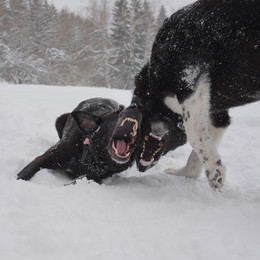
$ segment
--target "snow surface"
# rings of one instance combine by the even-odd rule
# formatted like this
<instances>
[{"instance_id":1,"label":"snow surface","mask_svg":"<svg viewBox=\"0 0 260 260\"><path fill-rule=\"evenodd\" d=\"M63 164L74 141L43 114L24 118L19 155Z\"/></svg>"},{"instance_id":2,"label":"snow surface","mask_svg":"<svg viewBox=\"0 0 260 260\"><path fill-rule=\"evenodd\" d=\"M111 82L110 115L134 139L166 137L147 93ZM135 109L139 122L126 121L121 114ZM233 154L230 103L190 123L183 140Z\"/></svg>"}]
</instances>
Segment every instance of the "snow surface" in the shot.
<instances>
[{"instance_id":1,"label":"snow surface","mask_svg":"<svg viewBox=\"0 0 260 260\"><path fill-rule=\"evenodd\" d=\"M102 185L84 180L79 181L77 185L62 186L69 181L58 173L42 170L29 182L16 180L16 175L25 165L52 145L58 140L54 125L56 117L65 112L71 111L80 101L97 96L112 98L128 106L131 98L131 92L98 88L11 85L0 83L0 167L0 260L78 259L104 260L191 260L225 259L232 260L260 260L260 161L259 157L260 147L260 102L232 110L233 123L228 130L221 144L220 151L227 166L227 179L222 193L213 192L209 187L206 178L203 174L196 180L167 175L162 170L173 166L178 168L184 165L191 149L188 144L165 156L156 167L144 174L137 171L135 166L121 174L109 179Z\"/></svg>"}]
</instances>

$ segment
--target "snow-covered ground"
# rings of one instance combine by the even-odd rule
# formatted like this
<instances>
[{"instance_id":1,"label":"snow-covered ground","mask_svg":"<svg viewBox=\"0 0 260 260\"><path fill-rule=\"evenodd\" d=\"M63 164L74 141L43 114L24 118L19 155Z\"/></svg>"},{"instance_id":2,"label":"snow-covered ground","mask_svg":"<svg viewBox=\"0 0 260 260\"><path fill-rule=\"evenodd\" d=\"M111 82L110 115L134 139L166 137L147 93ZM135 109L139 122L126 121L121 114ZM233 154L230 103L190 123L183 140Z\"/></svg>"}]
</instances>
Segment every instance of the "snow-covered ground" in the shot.
<instances>
[{"instance_id":1,"label":"snow-covered ground","mask_svg":"<svg viewBox=\"0 0 260 260\"><path fill-rule=\"evenodd\" d=\"M129 104L132 95L129 91L111 90L99 88L34 86L12 85L1 83L0 88L0 251L0 260L39 260L43 259L82 260L189 260L217 260L221 259L236 260L260 260L260 102L232 110L233 123L229 128L220 146L220 151L227 166L227 179L222 193L213 192L209 187L206 178L203 174L196 180L166 175L162 170L173 166L178 168L184 165L191 148L187 144L164 157L158 165L145 174L139 173L134 166L125 172L108 180L102 185L82 180L76 185L62 186L69 181L58 173L52 173L47 170L41 170L30 182L16 181L16 175L25 165L52 145L58 140L54 125L56 117L65 112L71 111L80 101L97 96L112 98L125 105Z\"/></svg>"}]
</instances>

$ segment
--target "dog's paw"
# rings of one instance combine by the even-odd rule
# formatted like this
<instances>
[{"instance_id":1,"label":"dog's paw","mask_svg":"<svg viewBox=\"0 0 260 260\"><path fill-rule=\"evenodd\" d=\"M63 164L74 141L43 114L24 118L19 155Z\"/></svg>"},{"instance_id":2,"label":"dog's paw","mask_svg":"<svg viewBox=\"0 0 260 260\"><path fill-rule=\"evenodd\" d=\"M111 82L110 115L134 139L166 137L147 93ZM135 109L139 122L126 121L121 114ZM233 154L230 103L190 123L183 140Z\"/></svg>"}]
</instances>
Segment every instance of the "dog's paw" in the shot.
<instances>
[{"instance_id":1,"label":"dog's paw","mask_svg":"<svg viewBox=\"0 0 260 260\"><path fill-rule=\"evenodd\" d=\"M193 170L189 169L186 169L188 168L184 167L180 169L177 169L169 168L164 171L166 174L178 176L183 176L189 178L197 178L200 174L199 170L198 172L191 171Z\"/></svg>"},{"instance_id":2,"label":"dog's paw","mask_svg":"<svg viewBox=\"0 0 260 260\"><path fill-rule=\"evenodd\" d=\"M17 174L17 180L23 180L27 181L31 179L34 175L35 173L31 171L31 170L26 167L21 171L21 172Z\"/></svg>"},{"instance_id":3,"label":"dog's paw","mask_svg":"<svg viewBox=\"0 0 260 260\"><path fill-rule=\"evenodd\" d=\"M30 173L25 171L21 171L18 175L17 173L17 180L23 180L28 181L30 178Z\"/></svg>"},{"instance_id":4,"label":"dog's paw","mask_svg":"<svg viewBox=\"0 0 260 260\"><path fill-rule=\"evenodd\" d=\"M221 192L221 190L224 184L225 178L225 167L223 166L219 166L212 170L206 170L206 176L207 176L210 187L215 191L217 191Z\"/></svg>"},{"instance_id":5,"label":"dog's paw","mask_svg":"<svg viewBox=\"0 0 260 260\"><path fill-rule=\"evenodd\" d=\"M178 170L172 168L168 168L164 170L165 173L171 175L177 175L177 172Z\"/></svg>"}]
</instances>

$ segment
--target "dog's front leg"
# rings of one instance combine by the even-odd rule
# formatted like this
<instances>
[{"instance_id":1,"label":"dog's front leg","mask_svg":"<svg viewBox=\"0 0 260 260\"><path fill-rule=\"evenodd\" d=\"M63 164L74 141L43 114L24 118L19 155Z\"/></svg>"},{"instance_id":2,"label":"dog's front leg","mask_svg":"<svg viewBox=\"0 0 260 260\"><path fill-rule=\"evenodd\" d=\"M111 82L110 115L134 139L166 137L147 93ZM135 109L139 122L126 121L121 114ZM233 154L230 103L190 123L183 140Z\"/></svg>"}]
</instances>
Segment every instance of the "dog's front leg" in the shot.
<instances>
[{"instance_id":1,"label":"dog's front leg","mask_svg":"<svg viewBox=\"0 0 260 260\"><path fill-rule=\"evenodd\" d=\"M49 156L50 158L49 153L45 153L42 155L37 157L31 162L22 170L17 174L17 178L18 180L20 179L28 181L29 180L39 171L44 168L48 168L46 166L46 164L50 161ZM50 166L49 168L51 168Z\"/></svg>"},{"instance_id":2,"label":"dog's front leg","mask_svg":"<svg viewBox=\"0 0 260 260\"><path fill-rule=\"evenodd\" d=\"M177 170L170 168L165 170L166 173L169 174L179 176L184 176L190 178L195 178L199 177L200 174L203 167L203 165L200 159L197 154L193 149L191 153L192 154L190 154L186 164L183 168Z\"/></svg>"},{"instance_id":3,"label":"dog's front leg","mask_svg":"<svg viewBox=\"0 0 260 260\"><path fill-rule=\"evenodd\" d=\"M74 142L61 140L55 145L49 149L43 154L37 157L31 162L21 171L17 174L17 179L28 180L30 180L36 173L42 169L46 168L47 169L63 169L64 164L68 162L72 157L74 153L76 153L80 146L75 144Z\"/></svg>"}]
</instances>

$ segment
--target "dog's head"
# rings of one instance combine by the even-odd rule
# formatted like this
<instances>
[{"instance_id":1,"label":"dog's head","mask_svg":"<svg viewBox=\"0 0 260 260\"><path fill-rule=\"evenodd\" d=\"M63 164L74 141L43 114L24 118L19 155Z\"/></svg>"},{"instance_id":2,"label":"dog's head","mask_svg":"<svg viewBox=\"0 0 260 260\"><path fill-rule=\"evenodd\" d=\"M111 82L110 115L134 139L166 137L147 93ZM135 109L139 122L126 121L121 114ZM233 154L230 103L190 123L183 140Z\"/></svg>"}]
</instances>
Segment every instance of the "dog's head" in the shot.
<instances>
[{"instance_id":1,"label":"dog's head","mask_svg":"<svg viewBox=\"0 0 260 260\"><path fill-rule=\"evenodd\" d=\"M149 94L149 62L143 68L137 75L135 78L135 88L131 103L131 105L120 113L118 123L113 134L113 137L110 146L110 153L113 160L119 163L123 163L129 160L138 146L141 138L141 134L140 129L142 118L142 108L146 102L148 98Z\"/></svg>"},{"instance_id":2,"label":"dog's head","mask_svg":"<svg viewBox=\"0 0 260 260\"><path fill-rule=\"evenodd\" d=\"M184 131L181 126L182 120L177 114L169 113L165 115L155 114L144 113L144 117L142 123L141 133L142 139L138 148L136 152L136 161L137 167L140 171L144 172L152 167L158 162L162 155L166 154L168 151L173 150L182 145L186 143L187 139Z\"/></svg>"},{"instance_id":3,"label":"dog's head","mask_svg":"<svg viewBox=\"0 0 260 260\"><path fill-rule=\"evenodd\" d=\"M140 125L142 118L142 114L138 106L132 105L121 112L119 116L118 122L113 133L112 138L110 145L109 152L110 150L111 157L115 162L120 163L125 163L129 161L133 154L139 143L140 137Z\"/></svg>"},{"instance_id":4,"label":"dog's head","mask_svg":"<svg viewBox=\"0 0 260 260\"><path fill-rule=\"evenodd\" d=\"M91 152L95 159L98 163L107 165L114 164L109 153L109 147L111 140L112 134L116 126L120 112L125 108L113 100L100 98L94 98L82 102L71 114L75 120L79 128L82 132L83 140L83 147Z\"/></svg>"}]
</instances>

